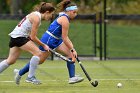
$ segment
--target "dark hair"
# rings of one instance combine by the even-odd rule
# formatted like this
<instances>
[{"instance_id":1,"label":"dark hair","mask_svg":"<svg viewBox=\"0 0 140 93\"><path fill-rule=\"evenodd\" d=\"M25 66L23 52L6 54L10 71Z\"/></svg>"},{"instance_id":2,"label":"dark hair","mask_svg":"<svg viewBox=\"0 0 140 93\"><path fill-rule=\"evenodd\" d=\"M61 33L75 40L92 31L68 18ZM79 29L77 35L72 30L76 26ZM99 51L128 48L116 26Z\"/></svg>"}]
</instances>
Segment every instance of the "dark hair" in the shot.
<instances>
[{"instance_id":1,"label":"dark hair","mask_svg":"<svg viewBox=\"0 0 140 93\"><path fill-rule=\"evenodd\" d=\"M47 11L51 12L55 11L55 9L51 3L41 2L40 4L35 6L33 10L35 11L39 11L41 13L45 13Z\"/></svg>"},{"instance_id":2,"label":"dark hair","mask_svg":"<svg viewBox=\"0 0 140 93\"><path fill-rule=\"evenodd\" d=\"M77 5L69 0L64 0L58 4L57 5L58 10L59 12L64 11L67 7L71 6L75 6Z\"/></svg>"}]
</instances>

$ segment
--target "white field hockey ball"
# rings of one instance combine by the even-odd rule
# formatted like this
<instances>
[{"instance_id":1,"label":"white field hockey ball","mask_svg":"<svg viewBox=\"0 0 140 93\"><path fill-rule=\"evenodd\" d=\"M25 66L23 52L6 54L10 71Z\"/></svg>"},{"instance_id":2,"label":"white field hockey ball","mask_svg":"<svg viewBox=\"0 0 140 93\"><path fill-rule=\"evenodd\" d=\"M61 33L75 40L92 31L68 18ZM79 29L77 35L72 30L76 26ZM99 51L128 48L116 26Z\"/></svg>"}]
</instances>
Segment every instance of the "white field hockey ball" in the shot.
<instances>
[{"instance_id":1,"label":"white field hockey ball","mask_svg":"<svg viewBox=\"0 0 140 93\"><path fill-rule=\"evenodd\" d=\"M117 86L119 88L123 87L122 86L122 83L118 83Z\"/></svg>"}]
</instances>

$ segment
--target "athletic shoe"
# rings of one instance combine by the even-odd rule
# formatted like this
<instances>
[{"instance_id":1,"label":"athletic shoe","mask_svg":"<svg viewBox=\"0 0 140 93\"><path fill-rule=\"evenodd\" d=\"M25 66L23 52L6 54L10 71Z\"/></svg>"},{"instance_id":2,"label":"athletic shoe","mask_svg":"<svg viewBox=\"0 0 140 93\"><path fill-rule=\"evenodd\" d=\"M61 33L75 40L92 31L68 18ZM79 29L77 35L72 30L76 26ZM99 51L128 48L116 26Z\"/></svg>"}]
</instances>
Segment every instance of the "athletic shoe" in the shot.
<instances>
[{"instance_id":1,"label":"athletic shoe","mask_svg":"<svg viewBox=\"0 0 140 93\"><path fill-rule=\"evenodd\" d=\"M75 77L69 78L69 82L67 83L72 84L78 83L83 81L85 79L82 77L78 77L80 76L77 77L76 75Z\"/></svg>"},{"instance_id":2,"label":"athletic shoe","mask_svg":"<svg viewBox=\"0 0 140 93\"><path fill-rule=\"evenodd\" d=\"M14 71L15 77L14 75L15 82L18 86L20 83L21 76L19 74L19 70L18 69L14 69Z\"/></svg>"},{"instance_id":3,"label":"athletic shoe","mask_svg":"<svg viewBox=\"0 0 140 93\"><path fill-rule=\"evenodd\" d=\"M27 77L25 81L28 83L31 83L37 85L41 84L42 83L38 80L37 80L35 76L30 77L32 78Z\"/></svg>"}]
</instances>

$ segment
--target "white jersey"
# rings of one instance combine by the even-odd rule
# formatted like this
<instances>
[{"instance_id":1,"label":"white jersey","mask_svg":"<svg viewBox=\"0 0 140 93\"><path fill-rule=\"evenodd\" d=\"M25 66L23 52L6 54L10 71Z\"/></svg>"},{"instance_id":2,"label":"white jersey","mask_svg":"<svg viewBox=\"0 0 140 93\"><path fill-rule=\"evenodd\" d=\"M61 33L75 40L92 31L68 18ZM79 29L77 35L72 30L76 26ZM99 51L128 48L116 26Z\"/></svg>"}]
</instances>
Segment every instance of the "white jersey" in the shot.
<instances>
[{"instance_id":1,"label":"white jersey","mask_svg":"<svg viewBox=\"0 0 140 93\"><path fill-rule=\"evenodd\" d=\"M13 38L22 37L29 37L31 31L32 25L32 24L29 19L28 17L29 15L26 16L26 17L21 20L21 21L9 35ZM31 12L33 13L38 16L39 16L40 20L40 25L41 23L41 14L39 12L35 11L36 12Z\"/></svg>"}]
</instances>

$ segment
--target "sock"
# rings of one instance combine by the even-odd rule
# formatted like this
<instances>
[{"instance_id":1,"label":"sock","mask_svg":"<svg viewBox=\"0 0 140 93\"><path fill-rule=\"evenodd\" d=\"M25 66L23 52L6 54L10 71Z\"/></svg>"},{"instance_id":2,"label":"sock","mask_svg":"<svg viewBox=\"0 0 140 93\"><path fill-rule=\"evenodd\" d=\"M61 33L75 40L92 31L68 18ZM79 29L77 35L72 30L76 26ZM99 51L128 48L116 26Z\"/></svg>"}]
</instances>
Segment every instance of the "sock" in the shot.
<instances>
[{"instance_id":1,"label":"sock","mask_svg":"<svg viewBox=\"0 0 140 93\"><path fill-rule=\"evenodd\" d=\"M35 76L35 70L36 70L40 60L41 59L37 56L33 56L30 61L30 64L28 77L31 78L33 76Z\"/></svg>"},{"instance_id":2,"label":"sock","mask_svg":"<svg viewBox=\"0 0 140 93\"><path fill-rule=\"evenodd\" d=\"M75 76L75 66L74 62L70 63L71 62L67 62L67 66L69 74L70 79L71 78ZM70 57L69 59L71 59Z\"/></svg>"},{"instance_id":3,"label":"sock","mask_svg":"<svg viewBox=\"0 0 140 93\"><path fill-rule=\"evenodd\" d=\"M21 69L20 68L19 75L21 76L28 72L29 70L30 62L28 63Z\"/></svg>"},{"instance_id":4,"label":"sock","mask_svg":"<svg viewBox=\"0 0 140 93\"><path fill-rule=\"evenodd\" d=\"M0 73L1 73L6 69L9 67L9 66L6 60L3 60L0 64Z\"/></svg>"}]
</instances>

